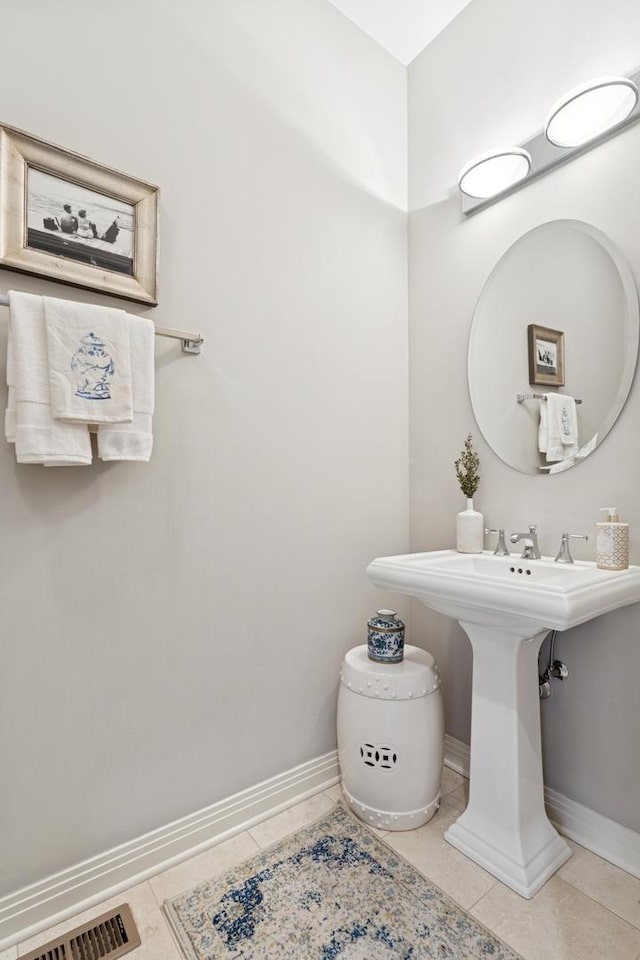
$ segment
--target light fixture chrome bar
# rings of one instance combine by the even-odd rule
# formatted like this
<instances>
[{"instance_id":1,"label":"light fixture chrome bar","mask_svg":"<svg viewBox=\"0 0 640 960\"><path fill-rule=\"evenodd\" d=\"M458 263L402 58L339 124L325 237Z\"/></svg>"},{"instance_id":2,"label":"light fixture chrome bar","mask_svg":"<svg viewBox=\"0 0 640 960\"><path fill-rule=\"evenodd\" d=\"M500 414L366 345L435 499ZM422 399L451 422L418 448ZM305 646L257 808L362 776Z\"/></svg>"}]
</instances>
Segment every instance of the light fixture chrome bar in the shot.
<instances>
[{"instance_id":1,"label":"light fixture chrome bar","mask_svg":"<svg viewBox=\"0 0 640 960\"><path fill-rule=\"evenodd\" d=\"M640 119L640 98L627 118L587 142L576 147L562 147L552 144L547 138L543 129L526 142L516 145L531 156L531 170L525 177L506 189L488 198L473 198L461 192L461 208L464 216L468 216L477 212L516 192L534 180L580 155L587 152L605 141L614 137L623 130ZM640 90L640 69L628 77Z\"/></svg>"},{"instance_id":2,"label":"light fixture chrome bar","mask_svg":"<svg viewBox=\"0 0 640 960\"><path fill-rule=\"evenodd\" d=\"M155 335L180 340L183 352L196 355L200 354L204 338L198 333L194 333L155 326ZM9 297L6 295L0 295L0 305L9 306Z\"/></svg>"},{"instance_id":3,"label":"light fixture chrome bar","mask_svg":"<svg viewBox=\"0 0 640 960\"><path fill-rule=\"evenodd\" d=\"M516 397L518 404L528 400L546 400L547 396L543 394L533 393L528 394L517 394ZM574 398L576 404L582 404L583 400ZM561 394L556 394L559 396L564 396Z\"/></svg>"}]
</instances>

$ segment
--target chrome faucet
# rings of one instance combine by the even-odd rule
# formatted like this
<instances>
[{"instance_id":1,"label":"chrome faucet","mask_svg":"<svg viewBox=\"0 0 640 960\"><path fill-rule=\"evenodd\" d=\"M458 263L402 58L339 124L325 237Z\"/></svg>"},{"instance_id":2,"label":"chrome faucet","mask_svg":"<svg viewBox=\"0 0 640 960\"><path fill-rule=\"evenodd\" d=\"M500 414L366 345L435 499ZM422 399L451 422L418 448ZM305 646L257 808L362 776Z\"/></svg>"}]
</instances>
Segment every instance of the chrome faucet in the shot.
<instances>
[{"instance_id":1,"label":"chrome faucet","mask_svg":"<svg viewBox=\"0 0 640 960\"><path fill-rule=\"evenodd\" d=\"M524 533L519 532L511 534L510 538L510 542L514 544L522 540L524 543L523 551L521 555L521 559L541 559L538 543L537 534L537 527L533 524L529 524L528 532Z\"/></svg>"},{"instance_id":2,"label":"chrome faucet","mask_svg":"<svg viewBox=\"0 0 640 960\"><path fill-rule=\"evenodd\" d=\"M498 535L497 543L494 551L494 555L503 556L510 556L510 552L507 548L505 540L505 532L503 528L495 529L485 528L485 534L491 534L493 533Z\"/></svg>"},{"instance_id":3,"label":"chrome faucet","mask_svg":"<svg viewBox=\"0 0 640 960\"><path fill-rule=\"evenodd\" d=\"M574 563L569 547L569 540L573 538L578 539L588 540L588 535L572 535L568 533L563 533L562 536L561 545L554 562L571 564Z\"/></svg>"}]
</instances>

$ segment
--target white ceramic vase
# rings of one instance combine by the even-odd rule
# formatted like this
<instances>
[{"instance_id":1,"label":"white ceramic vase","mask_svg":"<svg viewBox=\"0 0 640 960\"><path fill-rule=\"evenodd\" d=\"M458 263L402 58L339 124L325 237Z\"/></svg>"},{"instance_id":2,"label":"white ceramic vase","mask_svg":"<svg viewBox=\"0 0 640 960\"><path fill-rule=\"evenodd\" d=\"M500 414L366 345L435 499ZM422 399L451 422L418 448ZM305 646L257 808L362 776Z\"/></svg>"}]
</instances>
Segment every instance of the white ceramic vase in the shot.
<instances>
[{"instance_id":1,"label":"white ceramic vase","mask_svg":"<svg viewBox=\"0 0 640 960\"><path fill-rule=\"evenodd\" d=\"M457 514L456 531L456 547L458 552L467 553L481 553L484 545L484 516L473 508L473 498L467 498L467 504L466 509Z\"/></svg>"}]
</instances>

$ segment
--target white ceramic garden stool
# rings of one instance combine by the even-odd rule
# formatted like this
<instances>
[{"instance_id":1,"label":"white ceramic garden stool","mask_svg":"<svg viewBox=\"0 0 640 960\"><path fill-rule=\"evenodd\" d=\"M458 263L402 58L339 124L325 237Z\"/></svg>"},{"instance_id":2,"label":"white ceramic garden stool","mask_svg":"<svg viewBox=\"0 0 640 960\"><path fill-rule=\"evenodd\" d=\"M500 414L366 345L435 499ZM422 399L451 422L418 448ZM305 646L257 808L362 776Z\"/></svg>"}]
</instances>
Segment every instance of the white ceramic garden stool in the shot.
<instances>
[{"instance_id":1,"label":"white ceramic garden stool","mask_svg":"<svg viewBox=\"0 0 640 960\"><path fill-rule=\"evenodd\" d=\"M444 715L437 667L430 653L414 646L404 646L404 658L400 663L385 664L369 660L367 644L349 650L341 667L337 722L338 752L345 800L354 813L366 823L384 830L407 830L419 827L434 815L439 807L444 746Z\"/></svg>"}]
</instances>

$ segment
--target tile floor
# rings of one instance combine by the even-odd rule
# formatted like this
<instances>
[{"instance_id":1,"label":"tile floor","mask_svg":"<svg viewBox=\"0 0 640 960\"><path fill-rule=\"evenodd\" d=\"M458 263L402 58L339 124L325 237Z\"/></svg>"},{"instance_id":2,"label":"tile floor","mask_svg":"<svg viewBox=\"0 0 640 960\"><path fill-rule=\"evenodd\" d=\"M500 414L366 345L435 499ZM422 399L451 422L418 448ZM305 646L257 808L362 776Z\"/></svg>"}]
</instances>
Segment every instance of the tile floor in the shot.
<instances>
[{"instance_id":1,"label":"tile floor","mask_svg":"<svg viewBox=\"0 0 640 960\"><path fill-rule=\"evenodd\" d=\"M384 840L463 907L528 960L640 960L640 881L573 843L574 855L531 901L524 900L448 844L443 838L444 831L466 805L466 779L445 767L443 778L443 798L440 810L429 823L415 831L383 833ZM238 863L324 814L341 795L339 784L182 863L63 923L0 954L0 960L15 960L47 941L122 902L130 902L143 943L131 956L137 960L182 960L160 908L164 900Z\"/></svg>"}]
</instances>

